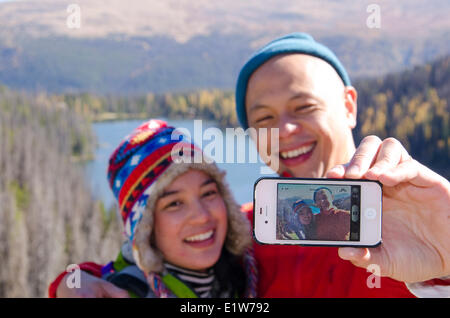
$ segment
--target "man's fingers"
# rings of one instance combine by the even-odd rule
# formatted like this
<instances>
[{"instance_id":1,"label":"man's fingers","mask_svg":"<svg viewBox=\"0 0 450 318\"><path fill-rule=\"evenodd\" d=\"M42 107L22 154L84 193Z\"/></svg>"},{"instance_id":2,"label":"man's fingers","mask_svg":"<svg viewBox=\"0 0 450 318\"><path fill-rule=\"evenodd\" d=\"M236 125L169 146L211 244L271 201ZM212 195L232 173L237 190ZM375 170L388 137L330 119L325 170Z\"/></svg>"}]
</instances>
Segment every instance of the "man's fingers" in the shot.
<instances>
[{"instance_id":1,"label":"man's fingers","mask_svg":"<svg viewBox=\"0 0 450 318\"><path fill-rule=\"evenodd\" d=\"M346 170L344 177L353 179L357 179L362 177L367 171L371 166L377 156L378 151L382 142L377 136L368 136L363 139L358 147L355 152Z\"/></svg>"},{"instance_id":2,"label":"man's fingers","mask_svg":"<svg viewBox=\"0 0 450 318\"><path fill-rule=\"evenodd\" d=\"M105 298L129 298L129 293L125 290L118 287L109 282L105 281L104 281L99 282L99 283L102 290L102 296Z\"/></svg>"},{"instance_id":3,"label":"man's fingers","mask_svg":"<svg viewBox=\"0 0 450 318\"><path fill-rule=\"evenodd\" d=\"M394 138L386 138L382 143L373 166L369 169L365 175L366 178L374 180L377 180L380 175L396 167L400 164L411 159L410 155L398 140Z\"/></svg>"},{"instance_id":4,"label":"man's fingers","mask_svg":"<svg viewBox=\"0 0 450 318\"><path fill-rule=\"evenodd\" d=\"M415 160L411 159L401 163L396 167L389 170L385 171L379 175L378 180L383 184L392 187L397 185L401 183L407 182L420 188L437 186L441 186L447 183L448 184L447 180L421 164Z\"/></svg>"},{"instance_id":5,"label":"man's fingers","mask_svg":"<svg viewBox=\"0 0 450 318\"><path fill-rule=\"evenodd\" d=\"M387 138L382 141L377 136L368 136L363 139L357 149L352 159L346 168L344 177L353 179L365 177L365 178L373 180L378 180L381 175L403 163L412 159L406 150L398 140L394 138ZM337 175L334 171L330 175Z\"/></svg>"},{"instance_id":6,"label":"man's fingers","mask_svg":"<svg viewBox=\"0 0 450 318\"><path fill-rule=\"evenodd\" d=\"M400 164L396 167L383 171L378 174L377 179L384 185L391 187L393 187L403 182L409 182L414 180L418 175L418 169L416 161L410 160Z\"/></svg>"},{"instance_id":7,"label":"man's fingers","mask_svg":"<svg viewBox=\"0 0 450 318\"><path fill-rule=\"evenodd\" d=\"M327 178L334 178L339 179L343 178L345 174L346 168L349 165L347 164L345 165L338 165L334 167L327 172L325 176Z\"/></svg>"}]
</instances>

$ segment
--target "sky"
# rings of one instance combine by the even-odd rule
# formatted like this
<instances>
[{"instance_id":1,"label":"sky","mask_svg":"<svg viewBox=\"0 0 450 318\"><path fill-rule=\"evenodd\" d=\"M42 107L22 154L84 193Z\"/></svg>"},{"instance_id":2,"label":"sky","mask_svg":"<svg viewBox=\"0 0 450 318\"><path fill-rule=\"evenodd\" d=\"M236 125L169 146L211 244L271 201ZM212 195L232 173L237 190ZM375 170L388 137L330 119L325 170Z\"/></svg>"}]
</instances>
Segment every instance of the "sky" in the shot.
<instances>
[{"instance_id":1,"label":"sky","mask_svg":"<svg viewBox=\"0 0 450 318\"><path fill-rule=\"evenodd\" d=\"M279 199L283 199L287 198L300 196L304 199L313 199L313 194L316 189L324 185L313 185L291 184L286 185L288 186L281 185L278 187L285 187L287 188L279 192ZM344 194L350 195L350 186L331 186L327 186L332 192L334 197L340 196Z\"/></svg>"}]
</instances>

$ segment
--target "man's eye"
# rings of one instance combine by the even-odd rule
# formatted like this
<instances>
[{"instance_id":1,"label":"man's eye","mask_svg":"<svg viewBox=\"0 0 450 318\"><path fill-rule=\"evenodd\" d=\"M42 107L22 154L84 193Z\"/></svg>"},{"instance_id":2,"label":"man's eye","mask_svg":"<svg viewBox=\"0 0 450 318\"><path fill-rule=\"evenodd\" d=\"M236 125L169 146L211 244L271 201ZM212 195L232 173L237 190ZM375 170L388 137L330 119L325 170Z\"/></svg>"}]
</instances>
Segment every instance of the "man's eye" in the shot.
<instances>
[{"instance_id":1,"label":"man's eye","mask_svg":"<svg viewBox=\"0 0 450 318\"><path fill-rule=\"evenodd\" d=\"M295 108L295 111L298 112L306 112L312 110L315 106L315 104L308 104L306 105L302 105Z\"/></svg>"},{"instance_id":2,"label":"man's eye","mask_svg":"<svg viewBox=\"0 0 450 318\"><path fill-rule=\"evenodd\" d=\"M265 122L263 121L269 120L273 117L269 115L267 116L265 116L257 119L255 122L258 123Z\"/></svg>"}]
</instances>

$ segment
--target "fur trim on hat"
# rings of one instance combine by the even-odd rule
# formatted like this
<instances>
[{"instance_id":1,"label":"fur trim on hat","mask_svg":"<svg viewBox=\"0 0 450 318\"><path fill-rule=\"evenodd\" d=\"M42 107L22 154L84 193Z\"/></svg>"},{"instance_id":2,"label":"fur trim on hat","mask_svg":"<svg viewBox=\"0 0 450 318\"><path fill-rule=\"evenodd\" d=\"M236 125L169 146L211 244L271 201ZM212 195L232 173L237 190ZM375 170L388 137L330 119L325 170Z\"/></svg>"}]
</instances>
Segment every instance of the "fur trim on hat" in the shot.
<instances>
[{"instance_id":1,"label":"fur trim on hat","mask_svg":"<svg viewBox=\"0 0 450 318\"><path fill-rule=\"evenodd\" d=\"M227 210L228 227L226 239L224 245L230 253L237 255L242 255L247 247L251 247L251 229L250 224L246 216L240 211L240 207L236 202L224 178L225 172L218 169L214 163L201 162L203 163L173 163L162 173L151 187L146 209L136 229L135 236L135 243L136 249L132 252L137 265L147 274L151 272L163 272L163 258L162 254L152 243L153 215L156 202L166 187L170 185L175 178L191 169L203 171L209 175L215 180L226 206Z\"/></svg>"}]
</instances>

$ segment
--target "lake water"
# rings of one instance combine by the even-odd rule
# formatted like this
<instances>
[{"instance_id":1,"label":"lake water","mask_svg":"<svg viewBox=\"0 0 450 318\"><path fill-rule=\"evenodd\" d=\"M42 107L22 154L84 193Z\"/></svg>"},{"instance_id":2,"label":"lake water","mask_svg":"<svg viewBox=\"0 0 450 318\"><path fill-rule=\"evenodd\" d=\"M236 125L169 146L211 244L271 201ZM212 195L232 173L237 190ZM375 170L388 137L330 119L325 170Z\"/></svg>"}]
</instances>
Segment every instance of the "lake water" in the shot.
<instances>
[{"instance_id":1,"label":"lake water","mask_svg":"<svg viewBox=\"0 0 450 318\"><path fill-rule=\"evenodd\" d=\"M95 159L87 164L85 168L86 175L93 192L94 197L103 201L106 207L109 208L114 204L115 199L107 181L107 169L109 157L125 136L129 134L144 121L142 120L127 120L123 121L118 121L94 123L92 127L97 138L98 146L95 152ZM227 172L226 179L238 203L242 204L253 200L253 184L256 179L263 176L260 169L265 166L258 157L256 161L250 158L249 151L256 151L254 143L246 136L245 144L246 158L245 163L231 163L218 163L219 168ZM212 139L205 139L203 132L208 128L216 126L214 122L206 121L202 121L202 135L198 131L194 132L194 124L193 120L170 120L164 119L171 125L177 128L184 128L188 130L195 143L204 147L210 145ZM223 153L226 154L226 142L232 142L234 137L224 132L224 148ZM237 148L234 148L235 160L237 157Z\"/></svg>"}]
</instances>

